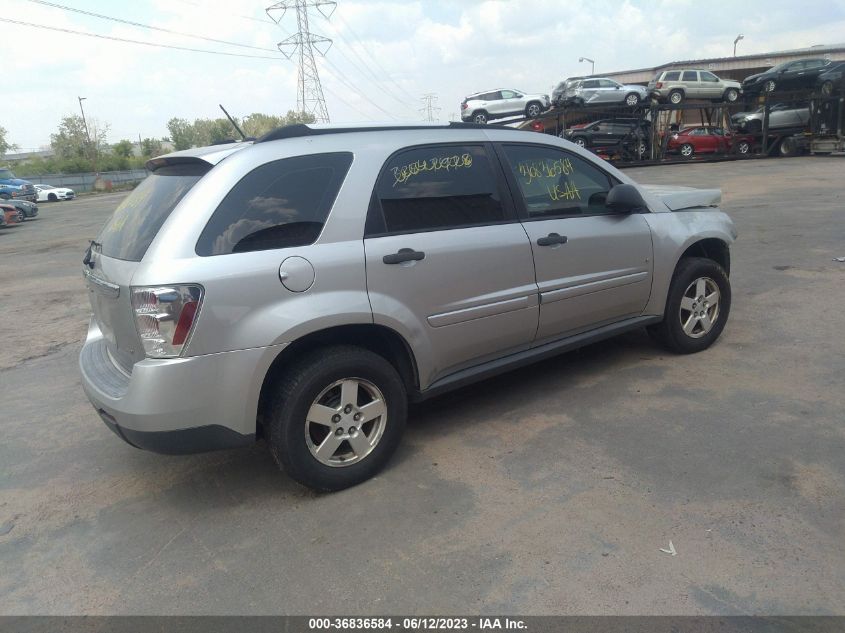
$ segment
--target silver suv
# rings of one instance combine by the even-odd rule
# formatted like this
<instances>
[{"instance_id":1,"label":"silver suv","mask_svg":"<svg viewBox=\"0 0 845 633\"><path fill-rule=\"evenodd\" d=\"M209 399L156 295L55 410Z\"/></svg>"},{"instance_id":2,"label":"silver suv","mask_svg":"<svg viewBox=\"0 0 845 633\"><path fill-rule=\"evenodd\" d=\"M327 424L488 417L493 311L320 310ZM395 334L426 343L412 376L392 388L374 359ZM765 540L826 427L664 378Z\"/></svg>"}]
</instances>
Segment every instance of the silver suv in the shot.
<instances>
[{"instance_id":1,"label":"silver suv","mask_svg":"<svg viewBox=\"0 0 845 633\"><path fill-rule=\"evenodd\" d=\"M548 95L542 94L527 94L513 89L501 89L476 93L465 98L461 104L461 117L463 121L484 124L489 120L519 115L534 118L550 107L551 103Z\"/></svg>"},{"instance_id":2,"label":"silver suv","mask_svg":"<svg viewBox=\"0 0 845 633\"><path fill-rule=\"evenodd\" d=\"M609 78L595 78L591 77L573 81L567 81L559 101L565 105L573 105L577 106L594 105L623 104L629 106L636 106L648 99L649 92L644 86L633 84L621 84Z\"/></svg>"},{"instance_id":3,"label":"silver suv","mask_svg":"<svg viewBox=\"0 0 845 633\"><path fill-rule=\"evenodd\" d=\"M679 104L688 98L715 100L721 100L731 104L737 101L742 92L742 86L738 81L723 79L708 71L692 69L675 69L661 72L649 82L648 89L652 97L660 101L667 101L673 104Z\"/></svg>"},{"instance_id":4,"label":"silver suv","mask_svg":"<svg viewBox=\"0 0 845 633\"><path fill-rule=\"evenodd\" d=\"M731 220L718 209L719 190L639 187L620 171L568 141L536 133L456 124L369 128L344 128L300 125L282 128L256 141L177 152L149 161L150 176L121 203L86 253L83 269L94 314L80 358L84 389L105 424L130 445L164 453L184 453L246 445L263 437L279 465L298 481L319 490L336 490L361 482L383 467L401 440L409 401L418 401L549 356L645 326L669 349L683 353L703 351L720 335L730 312L729 247L736 235Z\"/></svg>"}]
</instances>

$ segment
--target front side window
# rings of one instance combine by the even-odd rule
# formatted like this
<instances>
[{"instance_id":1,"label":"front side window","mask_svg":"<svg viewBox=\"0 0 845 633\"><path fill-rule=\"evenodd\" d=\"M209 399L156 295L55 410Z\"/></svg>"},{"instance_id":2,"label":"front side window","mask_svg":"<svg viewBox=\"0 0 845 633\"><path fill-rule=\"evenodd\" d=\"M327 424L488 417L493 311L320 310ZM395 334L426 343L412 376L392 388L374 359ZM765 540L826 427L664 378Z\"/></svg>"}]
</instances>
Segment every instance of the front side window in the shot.
<instances>
[{"instance_id":1,"label":"front side window","mask_svg":"<svg viewBox=\"0 0 845 633\"><path fill-rule=\"evenodd\" d=\"M544 219L563 216L591 215L613 213L605 205L606 196L611 186L611 180L605 173L582 158L555 148L537 146L505 144L503 148L514 178L517 183L524 202L528 219Z\"/></svg>"},{"instance_id":2,"label":"front side window","mask_svg":"<svg viewBox=\"0 0 845 633\"><path fill-rule=\"evenodd\" d=\"M720 80L714 74L707 72L700 72L700 78L702 82L707 82L716 83Z\"/></svg>"},{"instance_id":3,"label":"front side window","mask_svg":"<svg viewBox=\"0 0 845 633\"><path fill-rule=\"evenodd\" d=\"M370 212L379 216L373 224L372 233L398 233L437 230L503 222L507 219L500 197L496 179L484 147L480 145L442 145L414 148L394 154L386 163L376 185L377 204Z\"/></svg>"},{"instance_id":4,"label":"front side window","mask_svg":"<svg viewBox=\"0 0 845 633\"><path fill-rule=\"evenodd\" d=\"M582 87L585 89L594 89L599 87L599 82L596 80L588 80L583 82Z\"/></svg>"},{"instance_id":5,"label":"front side window","mask_svg":"<svg viewBox=\"0 0 845 633\"><path fill-rule=\"evenodd\" d=\"M199 238L196 248L197 255L208 256L285 248L312 244L318 237L352 161L352 153L339 152L286 158L262 165L244 176L226 196L215 211Z\"/></svg>"},{"instance_id":6,"label":"front side window","mask_svg":"<svg viewBox=\"0 0 845 633\"><path fill-rule=\"evenodd\" d=\"M683 71L682 81L687 82L694 82L698 81L697 75L697 71Z\"/></svg>"},{"instance_id":7,"label":"front side window","mask_svg":"<svg viewBox=\"0 0 845 633\"><path fill-rule=\"evenodd\" d=\"M503 99L508 99L515 98L516 94L512 91L508 90L502 90L501 93Z\"/></svg>"},{"instance_id":8,"label":"front side window","mask_svg":"<svg viewBox=\"0 0 845 633\"><path fill-rule=\"evenodd\" d=\"M610 80L599 80L599 85L603 88L609 88L614 89L620 86L620 84Z\"/></svg>"}]
</instances>

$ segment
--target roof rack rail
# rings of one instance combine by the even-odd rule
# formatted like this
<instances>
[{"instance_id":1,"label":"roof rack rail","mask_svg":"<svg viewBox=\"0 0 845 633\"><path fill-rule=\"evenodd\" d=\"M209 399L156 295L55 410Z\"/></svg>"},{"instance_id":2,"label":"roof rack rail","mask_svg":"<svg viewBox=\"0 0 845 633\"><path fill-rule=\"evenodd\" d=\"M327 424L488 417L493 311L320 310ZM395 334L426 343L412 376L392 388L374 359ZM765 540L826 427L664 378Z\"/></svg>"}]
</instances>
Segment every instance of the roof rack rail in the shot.
<instances>
[{"instance_id":1,"label":"roof rack rail","mask_svg":"<svg viewBox=\"0 0 845 633\"><path fill-rule=\"evenodd\" d=\"M417 130L448 129L491 129L490 125L465 122L453 122L441 125L422 125L408 124L350 127L337 127L315 128L305 124L295 124L279 127L258 138L254 143L259 143L277 140L302 137L346 133L386 131ZM509 129L496 126L496 129Z\"/></svg>"}]
</instances>

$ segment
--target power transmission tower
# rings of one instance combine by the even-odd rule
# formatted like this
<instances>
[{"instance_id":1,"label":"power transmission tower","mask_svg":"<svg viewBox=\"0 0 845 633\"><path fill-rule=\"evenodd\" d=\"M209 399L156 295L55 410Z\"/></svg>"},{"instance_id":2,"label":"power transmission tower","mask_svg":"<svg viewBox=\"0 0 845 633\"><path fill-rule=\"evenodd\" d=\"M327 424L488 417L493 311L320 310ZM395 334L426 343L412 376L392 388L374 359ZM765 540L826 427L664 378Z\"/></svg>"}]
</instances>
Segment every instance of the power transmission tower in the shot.
<instances>
[{"instance_id":1,"label":"power transmission tower","mask_svg":"<svg viewBox=\"0 0 845 633\"><path fill-rule=\"evenodd\" d=\"M266 9L267 15L279 25L288 9L296 10L297 33L278 43L279 50L290 60L298 53L298 75L297 110L312 113L318 122L329 122L329 116L315 60L315 53L325 56L332 44L332 40L310 31L309 24L309 8L316 8L327 20L336 9L336 2L332 0L281 0ZM277 19L273 12L280 12Z\"/></svg>"},{"instance_id":2,"label":"power transmission tower","mask_svg":"<svg viewBox=\"0 0 845 633\"><path fill-rule=\"evenodd\" d=\"M421 98L424 107L418 110L425 116L424 120L431 122L439 120L439 113L442 109L435 105L438 98L435 93L426 93Z\"/></svg>"}]
</instances>

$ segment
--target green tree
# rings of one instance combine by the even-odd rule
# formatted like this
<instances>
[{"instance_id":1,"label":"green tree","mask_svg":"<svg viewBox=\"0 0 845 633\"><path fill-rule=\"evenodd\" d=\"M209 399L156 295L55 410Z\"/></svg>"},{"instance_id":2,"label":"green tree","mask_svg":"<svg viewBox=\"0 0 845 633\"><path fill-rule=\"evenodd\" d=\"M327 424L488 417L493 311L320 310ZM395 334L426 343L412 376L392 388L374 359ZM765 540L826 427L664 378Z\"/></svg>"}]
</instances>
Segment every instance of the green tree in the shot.
<instances>
[{"instance_id":1,"label":"green tree","mask_svg":"<svg viewBox=\"0 0 845 633\"><path fill-rule=\"evenodd\" d=\"M193 126L185 119L173 117L167 123L167 127L170 134L170 138L174 145L175 150L186 150L196 145Z\"/></svg>"},{"instance_id":2,"label":"green tree","mask_svg":"<svg viewBox=\"0 0 845 633\"><path fill-rule=\"evenodd\" d=\"M51 135L51 145L57 157L62 159L77 158L87 158L91 160L96 160L105 145L109 126L94 119L89 119L87 133L83 119L78 115L71 115L62 118L57 132Z\"/></svg>"},{"instance_id":3,"label":"green tree","mask_svg":"<svg viewBox=\"0 0 845 633\"><path fill-rule=\"evenodd\" d=\"M118 156L126 158L129 158L133 156L133 143L127 139L123 139L115 144L112 148L113 153Z\"/></svg>"},{"instance_id":4,"label":"green tree","mask_svg":"<svg viewBox=\"0 0 845 633\"><path fill-rule=\"evenodd\" d=\"M161 140L150 138L144 138L141 142L141 155L148 158L161 155L163 153L163 146Z\"/></svg>"},{"instance_id":5,"label":"green tree","mask_svg":"<svg viewBox=\"0 0 845 633\"><path fill-rule=\"evenodd\" d=\"M9 150L15 150L19 147L15 144L10 143L7 139L8 132L4 127L0 126L0 157L4 156Z\"/></svg>"}]
</instances>

